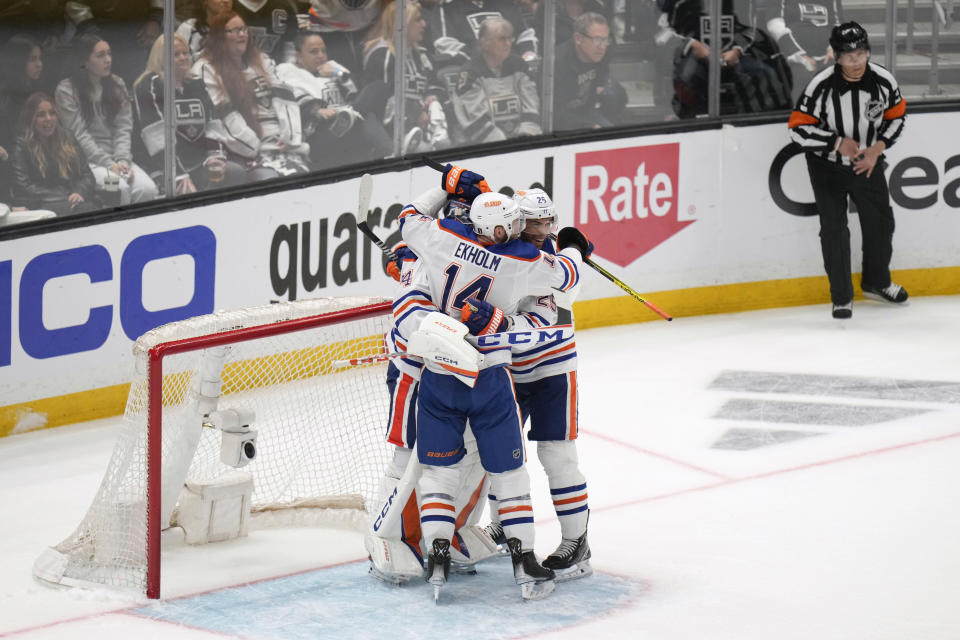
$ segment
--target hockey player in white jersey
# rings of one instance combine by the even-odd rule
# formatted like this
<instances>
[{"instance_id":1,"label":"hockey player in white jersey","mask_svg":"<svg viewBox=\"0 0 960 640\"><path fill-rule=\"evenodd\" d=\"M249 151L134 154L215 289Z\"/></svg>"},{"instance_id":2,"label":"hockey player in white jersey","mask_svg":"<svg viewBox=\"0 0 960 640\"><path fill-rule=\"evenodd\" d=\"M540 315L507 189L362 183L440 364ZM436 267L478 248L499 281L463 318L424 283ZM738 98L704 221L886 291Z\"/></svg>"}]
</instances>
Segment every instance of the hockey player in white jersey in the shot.
<instances>
[{"instance_id":1,"label":"hockey player in white jersey","mask_svg":"<svg viewBox=\"0 0 960 640\"><path fill-rule=\"evenodd\" d=\"M555 551L544 560L543 565L555 571L557 582L591 575L590 551L586 536L588 511L586 479L578 467L576 440L578 433L578 402L577 361L575 338L571 336L555 344L514 347L511 371L523 420L530 420L528 439L537 442L537 455L546 473L555 511L560 522L562 541ZM516 199L526 222L521 238L548 253L556 253L550 236L556 229L555 209L551 199L541 188L517 192ZM557 324L559 305L566 308L571 304L559 293L555 296L530 297L521 304L520 313L514 320L515 326L524 323L532 328ZM501 544L506 541L498 517L498 496L490 494L491 523L486 530L494 540ZM487 303L480 303L475 314L481 321L489 312ZM588 257L594 248L588 240L583 257Z\"/></svg>"},{"instance_id":2,"label":"hockey player in white jersey","mask_svg":"<svg viewBox=\"0 0 960 640\"><path fill-rule=\"evenodd\" d=\"M390 400L386 438L393 447L391 459L384 471L380 486L381 505L402 510L399 522L392 527L385 524L380 512L375 513L364 544L370 557L370 574L379 579L397 585L423 574L423 553L417 490L401 483L408 465L419 465L410 457L416 440L416 405L423 362L416 358L400 357L389 362L386 381ZM456 529L451 541L451 565L457 573L475 573L474 564L499 553L497 545L477 523L483 511L483 496L488 493L488 483L474 446L469 444L468 458L461 463L460 483L454 497L456 512ZM388 263L388 273L400 284L393 305L395 325L384 337L387 352L405 352L408 339L398 325L409 325L403 321L411 314L437 312L418 268L416 255L402 243L392 247L398 261Z\"/></svg>"},{"instance_id":3,"label":"hockey player in white jersey","mask_svg":"<svg viewBox=\"0 0 960 640\"><path fill-rule=\"evenodd\" d=\"M475 334L483 335L509 329L507 317L516 312L518 300L530 295L550 295L554 289L575 293L582 253L578 243L562 244L558 256L549 255L518 239L522 218L514 200L501 194L485 193L473 200L470 215L473 229L454 219L436 220L422 213L433 209L436 199L446 200L447 193L440 189L426 193L400 213L402 237L421 260L431 298L440 312L411 315L403 321L417 327L407 345L408 351L424 358L418 405L418 457L424 468L422 480L421 528L429 545L428 580L437 587L444 583L449 566L449 547L455 524L452 496L458 483L457 463L465 456L463 435L468 419L475 435L480 458L491 479L491 490L500 500L499 514L514 564L514 573L525 599L544 597L553 590L553 572L540 566L533 554L534 530L520 421L512 384L507 368L511 358L509 345L477 348L463 340L468 328L454 318L470 318L467 300L486 301L494 308L488 323ZM456 182L458 172L446 171L445 180Z\"/></svg>"}]
</instances>

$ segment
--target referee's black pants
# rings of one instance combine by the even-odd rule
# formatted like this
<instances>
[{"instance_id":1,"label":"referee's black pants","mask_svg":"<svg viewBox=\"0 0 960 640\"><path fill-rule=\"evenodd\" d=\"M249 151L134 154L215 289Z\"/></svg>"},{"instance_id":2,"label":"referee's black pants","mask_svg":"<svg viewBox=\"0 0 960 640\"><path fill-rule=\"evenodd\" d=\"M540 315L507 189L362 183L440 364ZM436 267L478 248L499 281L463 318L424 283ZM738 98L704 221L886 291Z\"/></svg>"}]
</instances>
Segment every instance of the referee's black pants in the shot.
<instances>
[{"instance_id":1,"label":"referee's black pants","mask_svg":"<svg viewBox=\"0 0 960 640\"><path fill-rule=\"evenodd\" d=\"M892 252L892 239L895 225L882 158L878 160L870 178L864 173L857 176L851 166L838 165L808 152L807 164L820 220L820 237L825 269L829 280L832 304L845 304L852 301L854 294L851 276L851 254L847 210L847 196L853 199L858 212L862 235L862 274L861 287L886 288L891 282L889 267Z\"/></svg>"}]
</instances>

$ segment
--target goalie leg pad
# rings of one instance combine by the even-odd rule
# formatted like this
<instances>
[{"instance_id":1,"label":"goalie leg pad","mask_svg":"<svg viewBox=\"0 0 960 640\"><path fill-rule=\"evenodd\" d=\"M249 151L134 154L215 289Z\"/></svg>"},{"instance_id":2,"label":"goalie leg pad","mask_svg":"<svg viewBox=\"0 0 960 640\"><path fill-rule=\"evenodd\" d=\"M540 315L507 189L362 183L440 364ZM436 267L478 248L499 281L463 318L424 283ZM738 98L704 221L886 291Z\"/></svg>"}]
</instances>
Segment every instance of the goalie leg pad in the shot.
<instances>
[{"instance_id":1,"label":"goalie leg pad","mask_svg":"<svg viewBox=\"0 0 960 640\"><path fill-rule=\"evenodd\" d=\"M498 557L504 555L501 549L493 539L488 535L484 529L478 526L471 525L463 527L457 530L456 536L458 545L451 547L451 560L459 566L471 566L490 557Z\"/></svg>"},{"instance_id":2,"label":"goalie leg pad","mask_svg":"<svg viewBox=\"0 0 960 640\"><path fill-rule=\"evenodd\" d=\"M423 575L423 567L420 559L407 544L399 540L381 538L368 533L365 537L364 543L370 559L370 574L385 582L398 585Z\"/></svg>"}]
</instances>

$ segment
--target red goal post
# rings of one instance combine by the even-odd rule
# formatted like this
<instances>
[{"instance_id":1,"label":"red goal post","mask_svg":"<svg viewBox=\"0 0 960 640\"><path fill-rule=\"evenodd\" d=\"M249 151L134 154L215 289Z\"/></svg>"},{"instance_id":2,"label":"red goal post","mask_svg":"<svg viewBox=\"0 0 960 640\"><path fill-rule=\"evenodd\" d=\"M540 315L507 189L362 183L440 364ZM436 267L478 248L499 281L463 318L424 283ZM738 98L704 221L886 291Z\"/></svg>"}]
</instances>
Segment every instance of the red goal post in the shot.
<instances>
[{"instance_id":1,"label":"red goal post","mask_svg":"<svg viewBox=\"0 0 960 640\"><path fill-rule=\"evenodd\" d=\"M208 414L235 406L251 410L259 437L255 457L240 467L253 478L252 513L270 514L285 510L325 514L343 506L364 513L367 505L376 502L377 482L389 452L384 437L388 407L384 363L335 370L331 361L383 353L383 336L392 326L391 301L378 298L325 298L223 312L166 325L141 336L134 348L139 375L132 382L122 431L100 488L84 520L70 537L44 553L34 565L34 574L44 580L73 586L102 585L134 589L152 598L160 597L160 532L176 524L177 497L188 479L214 479L235 470L221 461L220 432L210 428Z\"/></svg>"}]
</instances>

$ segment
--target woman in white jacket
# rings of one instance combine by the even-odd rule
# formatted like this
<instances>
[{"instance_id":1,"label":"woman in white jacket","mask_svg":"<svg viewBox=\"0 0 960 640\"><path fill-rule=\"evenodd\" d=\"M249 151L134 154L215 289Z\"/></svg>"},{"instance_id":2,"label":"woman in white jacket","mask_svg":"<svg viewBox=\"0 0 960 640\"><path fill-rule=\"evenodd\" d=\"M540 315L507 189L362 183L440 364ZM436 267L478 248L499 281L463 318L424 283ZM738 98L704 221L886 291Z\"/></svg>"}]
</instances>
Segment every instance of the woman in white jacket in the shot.
<instances>
[{"instance_id":1,"label":"woman in white jacket","mask_svg":"<svg viewBox=\"0 0 960 640\"><path fill-rule=\"evenodd\" d=\"M235 13L230 12L218 17L210 26L203 53L193 68L193 73L203 81L222 126L207 135L220 135L230 159L244 163L254 180L308 172L309 145L304 142L301 129L300 110L290 90L277 79L273 61L259 50L249 35L247 27L242 18Z\"/></svg>"},{"instance_id":2,"label":"woman in white jacket","mask_svg":"<svg viewBox=\"0 0 960 640\"><path fill-rule=\"evenodd\" d=\"M112 56L110 46L104 39L94 34L85 34L77 39L76 50L80 66L76 73L60 82L54 95L57 107L65 125L73 132L90 164L99 191L105 191L105 182L119 182L120 204L151 200L157 197L159 189L147 173L133 162L131 151L131 136L133 125L131 102L125 84L119 76L112 74Z\"/></svg>"}]
</instances>

